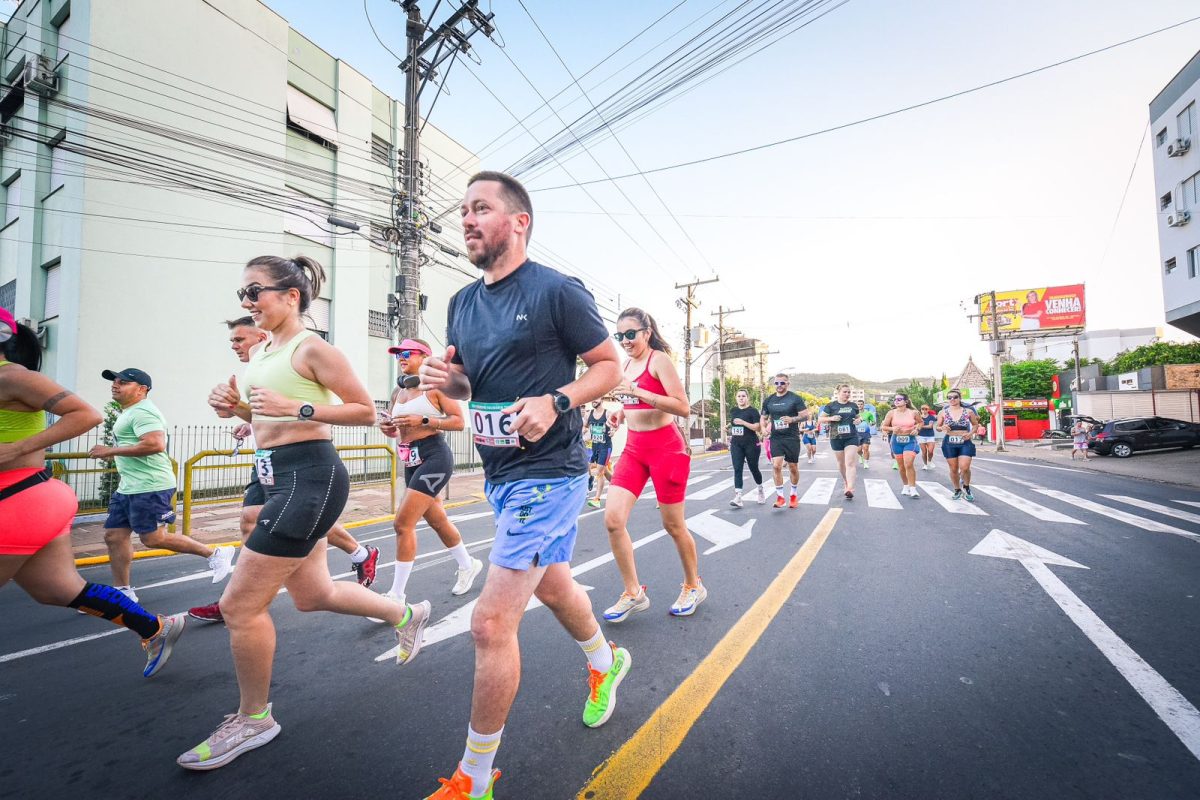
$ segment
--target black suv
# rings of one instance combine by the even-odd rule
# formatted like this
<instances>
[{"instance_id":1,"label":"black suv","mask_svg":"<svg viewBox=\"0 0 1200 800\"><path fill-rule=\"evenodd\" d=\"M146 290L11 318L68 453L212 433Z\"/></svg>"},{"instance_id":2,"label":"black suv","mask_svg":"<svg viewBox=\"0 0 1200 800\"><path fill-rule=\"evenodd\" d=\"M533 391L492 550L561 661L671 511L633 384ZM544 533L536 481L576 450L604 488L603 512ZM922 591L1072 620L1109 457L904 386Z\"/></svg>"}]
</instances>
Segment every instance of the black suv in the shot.
<instances>
[{"instance_id":1,"label":"black suv","mask_svg":"<svg viewBox=\"0 0 1200 800\"><path fill-rule=\"evenodd\" d=\"M1135 451L1180 447L1187 449L1200 444L1200 424L1155 416L1126 418L1109 421L1093 428L1089 435L1089 448L1101 455L1112 455L1122 458L1128 457Z\"/></svg>"}]
</instances>

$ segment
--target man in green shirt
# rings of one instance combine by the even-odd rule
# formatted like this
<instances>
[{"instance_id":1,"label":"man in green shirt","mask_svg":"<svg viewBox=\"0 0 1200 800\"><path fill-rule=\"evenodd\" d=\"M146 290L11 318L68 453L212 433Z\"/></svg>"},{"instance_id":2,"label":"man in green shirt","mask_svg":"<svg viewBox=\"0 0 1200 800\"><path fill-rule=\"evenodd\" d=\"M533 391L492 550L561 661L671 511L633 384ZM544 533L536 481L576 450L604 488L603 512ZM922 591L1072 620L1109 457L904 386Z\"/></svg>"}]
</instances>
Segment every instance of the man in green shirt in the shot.
<instances>
[{"instance_id":1,"label":"man in green shirt","mask_svg":"<svg viewBox=\"0 0 1200 800\"><path fill-rule=\"evenodd\" d=\"M118 490L112 495L105 524L105 542L116 587L136 601L130 578L133 553L131 535L136 532L143 544L152 549L163 549L205 557L213 571L213 583L220 582L232 571L234 549L227 546L212 548L183 535L167 532L167 525L175 521L174 502L176 476L170 459L166 453L166 420L147 396L152 384L150 376L142 370L129 368L118 372L104 370L101 377L112 382L111 395L123 409L113 428L117 447L95 446L88 452L93 458L114 459L120 479Z\"/></svg>"},{"instance_id":2,"label":"man in green shirt","mask_svg":"<svg viewBox=\"0 0 1200 800\"><path fill-rule=\"evenodd\" d=\"M859 451L860 463L865 470L869 470L870 447L873 429L877 422L877 418L872 410L865 408L864 400L858 400L857 404L859 409L859 417L858 430L860 438L859 443Z\"/></svg>"}]
</instances>

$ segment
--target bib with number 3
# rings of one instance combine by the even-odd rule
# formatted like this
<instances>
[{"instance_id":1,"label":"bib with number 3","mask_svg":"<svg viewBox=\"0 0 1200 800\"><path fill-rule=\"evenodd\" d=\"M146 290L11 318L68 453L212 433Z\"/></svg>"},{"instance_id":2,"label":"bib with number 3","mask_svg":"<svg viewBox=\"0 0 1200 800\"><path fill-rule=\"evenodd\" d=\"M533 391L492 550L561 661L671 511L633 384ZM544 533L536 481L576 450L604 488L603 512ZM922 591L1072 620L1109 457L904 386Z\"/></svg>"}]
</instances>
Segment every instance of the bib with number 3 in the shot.
<instances>
[{"instance_id":1,"label":"bib with number 3","mask_svg":"<svg viewBox=\"0 0 1200 800\"><path fill-rule=\"evenodd\" d=\"M504 409L509 407L513 403L492 403L470 402L469 406L474 442L478 445L493 447L519 447L519 436L511 431L514 414L504 413Z\"/></svg>"},{"instance_id":2,"label":"bib with number 3","mask_svg":"<svg viewBox=\"0 0 1200 800\"><path fill-rule=\"evenodd\" d=\"M271 457L274 451L260 449L255 452L254 461L255 472L261 485L266 486L271 486L275 485L272 460Z\"/></svg>"}]
</instances>

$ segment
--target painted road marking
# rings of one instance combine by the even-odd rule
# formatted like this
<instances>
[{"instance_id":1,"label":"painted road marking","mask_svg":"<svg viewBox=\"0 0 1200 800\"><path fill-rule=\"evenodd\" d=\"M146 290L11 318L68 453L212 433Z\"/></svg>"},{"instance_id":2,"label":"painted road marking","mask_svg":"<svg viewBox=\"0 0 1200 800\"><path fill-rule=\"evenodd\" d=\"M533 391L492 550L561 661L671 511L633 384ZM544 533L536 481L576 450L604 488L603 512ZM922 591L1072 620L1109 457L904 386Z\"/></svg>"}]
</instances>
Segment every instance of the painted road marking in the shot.
<instances>
[{"instance_id":1,"label":"painted road marking","mask_svg":"<svg viewBox=\"0 0 1200 800\"><path fill-rule=\"evenodd\" d=\"M694 670L620 749L596 769L592 777L576 796L578 800L633 800L639 797L686 738L692 727L763 634L782 606L792 594L828 538L841 513L841 508L831 508L790 561L756 601Z\"/></svg>"},{"instance_id":2,"label":"painted road marking","mask_svg":"<svg viewBox=\"0 0 1200 800\"><path fill-rule=\"evenodd\" d=\"M945 510L955 514L978 515L987 515L987 512L973 504L964 500L955 500L949 489L939 483L933 482L919 481L918 486Z\"/></svg>"},{"instance_id":3,"label":"painted road marking","mask_svg":"<svg viewBox=\"0 0 1200 800\"><path fill-rule=\"evenodd\" d=\"M752 535L751 532L756 520L750 519L738 525L715 516L715 508L687 519L687 526L695 534L711 542L713 546L704 551L702 555L708 555L750 539Z\"/></svg>"},{"instance_id":4,"label":"painted road marking","mask_svg":"<svg viewBox=\"0 0 1200 800\"><path fill-rule=\"evenodd\" d=\"M1034 502L996 486L975 484L974 489L1003 502L1042 521L1081 525L1086 525L1087 523Z\"/></svg>"},{"instance_id":5,"label":"painted road marking","mask_svg":"<svg viewBox=\"0 0 1200 800\"><path fill-rule=\"evenodd\" d=\"M1196 507L1200 507L1200 502L1189 501L1181 500L1176 500L1176 502Z\"/></svg>"},{"instance_id":6,"label":"painted road marking","mask_svg":"<svg viewBox=\"0 0 1200 800\"><path fill-rule=\"evenodd\" d=\"M977 462L981 461L985 462L1045 469L1081 473L1086 473L1091 471L1075 468L1069 468L1040 464L1030 463L1026 461L1015 461L983 457L977 457L972 461Z\"/></svg>"},{"instance_id":7,"label":"painted road marking","mask_svg":"<svg viewBox=\"0 0 1200 800\"><path fill-rule=\"evenodd\" d=\"M999 530L994 530L970 553L1017 560L1030 574L1070 619L1101 652L1198 760L1200 757L1200 712L1117 635L1050 570L1047 563L1087 569L1082 565Z\"/></svg>"},{"instance_id":8,"label":"painted road marking","mask_svg":"<svg viewBox=\"0 0 1200 800\"><path fill-rule=\"evenodd\" d=\"M865 479L866 497L869 507L902 510L903 507L889 485L887 480L879 479Z\"/></svg>"},{"instance_id":9,"label":"painted road marking","mask_svg":"<svg viewBox=\"0 0 1200 800\"><path fill-rule=\"evenodd\" d=\"M128 630L122 627L116 627L111 629L94 634L61 641L0 656L0 664L26 657L44 653L121 633Z\"/></svg>"},{"instance_id":10,"label":"painted road marking","mask_svg":"<svg viewBox=\"0 0 1200 800\"><path fill-rule=\"evenodd\" d=\"M1190 522L1200 524L1200 514L1184 511L1138 498L1122 495L1105 495L1100 496L1161 514Z\"/></svg>"},{"instance_id":11,"label":"painted road marking","mask_svg":"<svg viewBox=\"0 0 1200 800\"><path fill-rule=\"evenodd\" d=\"M1147 531L1170 533L1182 536L1200 542L1200 535L1193 533L1162 523L1139 516L1083 498L1059 491L1045 488L1038 488L1034 490L1045 495L1076 506Z\"/></svg>"},{"instance_id":12,"label":"painted road marking","mask_svg":"<svg viewBox=\"0 0 1200 800\"><path fill-rule=\"evenodd\" d=\"M686 500L703 500L725 491L732 489L734 482L731 478L717 482L714 484L687 495Z\"/></svg>"},{"instance_id":13,"label":"painted road marking","mask_svg":"<svg viewBox=\"0 0 1200 800\"><path fill-rule=\"evenodd\" d=\"M817 478L801 497L799 502L803 504L824 505L829 505L836 483L836 478Z\"/></svg>"}]
</instances>

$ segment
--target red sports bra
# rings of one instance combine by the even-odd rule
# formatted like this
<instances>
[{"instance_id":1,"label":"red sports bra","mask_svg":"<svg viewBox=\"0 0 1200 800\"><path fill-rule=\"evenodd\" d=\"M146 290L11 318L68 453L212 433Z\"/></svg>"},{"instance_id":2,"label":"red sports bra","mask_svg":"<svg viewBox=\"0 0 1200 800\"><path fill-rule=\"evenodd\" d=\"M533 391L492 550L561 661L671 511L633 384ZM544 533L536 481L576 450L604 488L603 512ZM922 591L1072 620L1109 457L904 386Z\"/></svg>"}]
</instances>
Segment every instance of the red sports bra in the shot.
<instances>
[{"instance_id":1,"label":"red sports bra","mask_svg":"<svg viewBox=\"0 0 1200 800\"><path fill-rule=\"evenodd\" d=\"M632 383L637 388L663 396L668 395L661 381L652 374L650 368L654 355L658 351L652 351L651 355L642 374ZM654 406L635 397L622 395L618 397L623 405L624 410L655 410Z\"/></svg>"}]
</instances>

